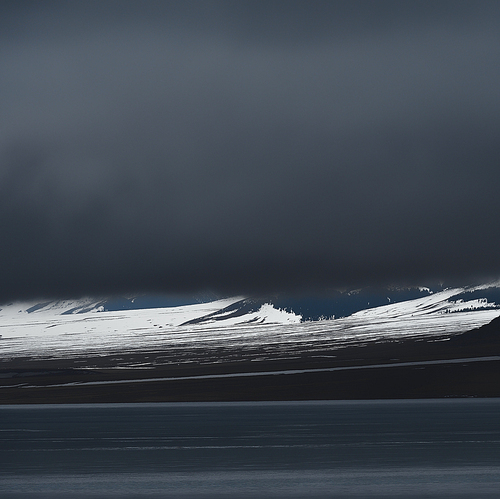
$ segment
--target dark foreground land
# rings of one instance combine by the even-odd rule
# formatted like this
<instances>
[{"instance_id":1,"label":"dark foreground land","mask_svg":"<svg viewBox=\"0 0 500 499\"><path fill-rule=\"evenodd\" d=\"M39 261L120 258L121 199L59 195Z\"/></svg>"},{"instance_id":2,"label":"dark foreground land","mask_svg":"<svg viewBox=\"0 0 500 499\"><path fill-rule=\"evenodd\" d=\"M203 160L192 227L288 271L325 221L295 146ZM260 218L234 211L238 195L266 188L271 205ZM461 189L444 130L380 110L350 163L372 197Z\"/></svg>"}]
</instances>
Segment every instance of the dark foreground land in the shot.
<instances>
[{"instance_id":1,"label":"dark foreground land","mask_svg":"<svg viewBox=\"0 0 500 499\"><path fill-rule=\"evenodd\" d=\"M0 404L36 403L86 403L196 401L227 401L420 398L451 397L500 397L500 317L481 328L447 338L385 342L375 342L312 353L298 350L286 358L269 356L264 347L260 350L231 352L232 361L220 363L204 357L202 352L183 352L190 362L169 356L169 352L161 351L134 352L89 358L39 359L21 358L5 360L0 363ZM227 358L227 351L222 357Z\"/></svg>"}]
</instances>

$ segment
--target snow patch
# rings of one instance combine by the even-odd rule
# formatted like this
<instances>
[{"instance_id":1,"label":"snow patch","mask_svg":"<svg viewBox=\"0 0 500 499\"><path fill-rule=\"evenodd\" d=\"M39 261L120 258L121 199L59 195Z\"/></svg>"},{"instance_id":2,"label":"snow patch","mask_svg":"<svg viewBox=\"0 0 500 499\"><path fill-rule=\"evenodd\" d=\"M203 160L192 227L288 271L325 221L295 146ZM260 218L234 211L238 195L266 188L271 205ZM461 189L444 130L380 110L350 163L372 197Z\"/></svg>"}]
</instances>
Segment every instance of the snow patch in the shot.
<instances>
[{"instance_id":1,"label":"snow patch","mask_svg":"<svg viewBox=\"0 0 500 499\"><path fill-rule=\"evenodd\" d=\"M300 323L302 316L294 313L285 311L286 310L276 309L271 303L267 303L262 305L260 309L257 311L256 315L263 318L263 322L270 323L277 323L281 324L294 323Z\"/></svg>"}]
</instances>

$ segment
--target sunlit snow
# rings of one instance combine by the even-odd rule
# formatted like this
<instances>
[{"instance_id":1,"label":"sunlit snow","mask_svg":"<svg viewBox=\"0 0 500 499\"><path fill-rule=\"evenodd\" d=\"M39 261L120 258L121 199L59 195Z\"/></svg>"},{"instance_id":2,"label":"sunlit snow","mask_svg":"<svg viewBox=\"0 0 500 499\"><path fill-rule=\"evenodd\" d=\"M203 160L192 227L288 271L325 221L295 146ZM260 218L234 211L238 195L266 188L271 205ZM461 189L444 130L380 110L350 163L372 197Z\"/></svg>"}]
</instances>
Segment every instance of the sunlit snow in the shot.
<instances>
[{"instance_id":1,"label":"sunlit snow","mask_svg":"<svg viewBox=\"0 0 500 499\"><path fill-rule=\"evenodd\" d=\"M50 303L27 314L32 304L13 303L0 310L0 349L3 359L21 356L40 357L53 357L95 355L140 351L166 350L173 352L185 349L212 352L217 356L216 350L222 348L229 350L258 347L265 352L285 354L298 349L311 352L356 342L414 337L441 337L466 331L484 325L500 314L498 309L484 308L481 300L453 303L449 298L463 291L463 287L439 292L414 300L387 305L358 312L345 318L300 323L300 316L277 309L270 304L263 305L258 311L209 323L181 325L186 322L218 311L242 299L238 297L212 302L178 307L107 312L99 311L98 301L60 302ZM74 308L89 310L84 313L60 315Z\"/></svg>"}]
</instances>

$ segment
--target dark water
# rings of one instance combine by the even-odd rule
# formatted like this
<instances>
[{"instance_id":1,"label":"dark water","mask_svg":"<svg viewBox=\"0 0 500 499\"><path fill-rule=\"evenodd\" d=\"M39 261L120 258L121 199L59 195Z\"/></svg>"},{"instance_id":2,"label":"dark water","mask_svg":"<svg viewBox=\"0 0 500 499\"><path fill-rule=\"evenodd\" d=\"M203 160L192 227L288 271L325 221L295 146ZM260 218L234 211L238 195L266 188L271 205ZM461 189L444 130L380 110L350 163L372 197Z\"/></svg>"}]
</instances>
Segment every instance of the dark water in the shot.
<instances>
[{"instance_id":1,"label":"dark water","mask_svg":"<svg viewBox=\"0 0 500 499\"><path fill-rule=\"evenodd\" d=\"M457 400L258 403L223 403L18 406L0 406L0 497L261 497L500 497L500 399L461 399Z\"/></svg>"}]
</instances>

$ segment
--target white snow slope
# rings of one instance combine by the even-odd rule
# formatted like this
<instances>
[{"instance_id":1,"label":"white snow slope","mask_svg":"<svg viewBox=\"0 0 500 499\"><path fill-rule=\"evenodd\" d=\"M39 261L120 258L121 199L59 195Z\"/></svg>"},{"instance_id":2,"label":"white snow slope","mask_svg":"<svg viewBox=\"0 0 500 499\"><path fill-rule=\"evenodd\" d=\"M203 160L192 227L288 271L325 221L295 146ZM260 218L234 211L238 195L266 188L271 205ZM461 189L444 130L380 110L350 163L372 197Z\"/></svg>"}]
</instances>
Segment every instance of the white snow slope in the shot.
<instances>
[{"instance_id":1,"label":"white snow slope","mask_svg":"<svg viewBox=\"0 0 500 499\"><path fill-rule=\"evenodd\" d=\"M453 288L414 300L364 310L344 318L300 323L301 316L275 309L271 304L264 305L256 312L211 323L180 325L188 321L215 312L242 299L238 297L207 303L167 308L103 312L97 305L99 301L89 299L76 302L51 302L28 313L34 303L16 303L5 306L0 310L0 358L5 359L22 356L41 358L53 358L73 356L103 355L137 351L199 349L209 352L221 347L226 349L259 347L265 351L285 353L298 349L313 351L348 343L409 337L424 337L435 336L437 340L484 325L500 314L500 309L485 308L485 301L451 302L448 298L463 292L465 288ZM76 309L81 313L60 314Z\"/></svg>"}]
</instances>

